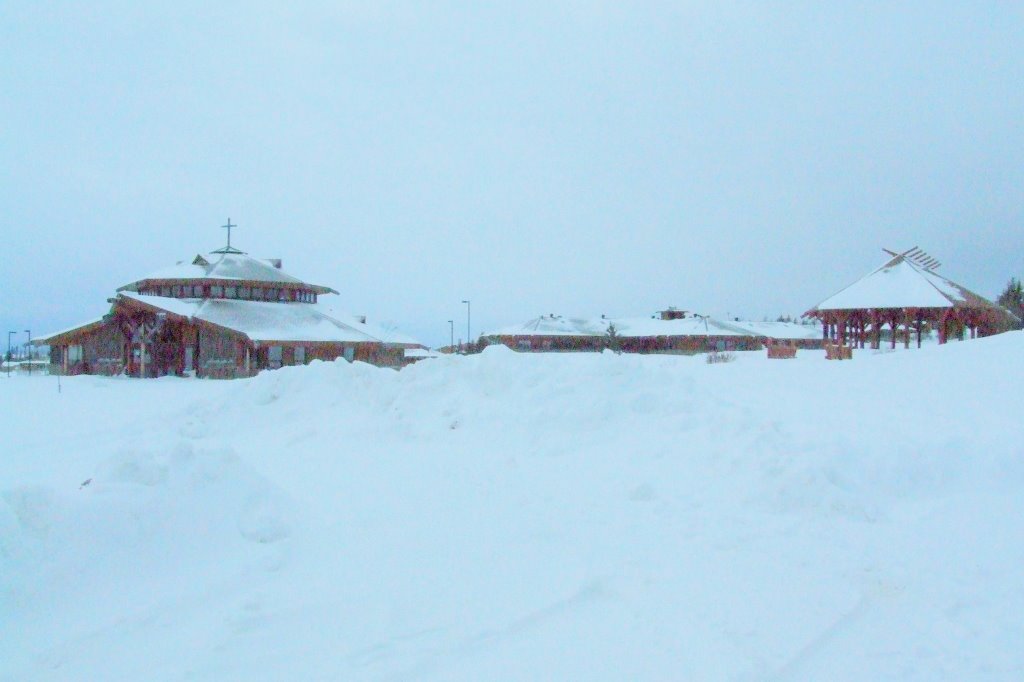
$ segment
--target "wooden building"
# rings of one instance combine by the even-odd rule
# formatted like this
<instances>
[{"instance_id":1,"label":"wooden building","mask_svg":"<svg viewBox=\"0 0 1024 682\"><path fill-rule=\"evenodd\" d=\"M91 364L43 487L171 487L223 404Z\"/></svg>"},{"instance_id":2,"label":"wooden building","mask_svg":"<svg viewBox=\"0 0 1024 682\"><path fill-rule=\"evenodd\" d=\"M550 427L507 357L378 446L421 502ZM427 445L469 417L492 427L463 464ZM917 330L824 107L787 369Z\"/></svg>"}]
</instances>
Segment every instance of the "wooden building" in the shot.
<instances>
[{"instance_id":1,"label":"wooden building","mask_svg":"<svg viewBox=\"0 0 1024 682\"><path fill-rule=\"evenodd\" d=\"M329 287L311 284L283 272L280 259L258 260L230 246L230 231L227 247L162 270L118 288L107 315L74 328L34 339L33 344L50 346L51 371L66 374L125 374L135 377L156 377L168 375L220 378L248 377L261 370L341 358L397 367L406 363L405 350L423 347L414 340L337 310L328 299L339 292Z\"/></svg>"},{"instance_id":2,"label":"wooden building","mask_svg":"<svg viewBox=\"0 0 1024 682\"><path fill-rule=\"evenodd\" d=\"M1016 319L1009 311L941 275L936 271L940 263L916 247L903 253L884 250L890 257L884 265L807 311L804 315L819 320L822 325L821 335L824 340L837 346L879 348L885 335L893 349L899 340L908 348L913 337L920 348L923 333L936 329L940 345L951 338L987 336L1003 330Z\"/></svg>"}]
</instances>

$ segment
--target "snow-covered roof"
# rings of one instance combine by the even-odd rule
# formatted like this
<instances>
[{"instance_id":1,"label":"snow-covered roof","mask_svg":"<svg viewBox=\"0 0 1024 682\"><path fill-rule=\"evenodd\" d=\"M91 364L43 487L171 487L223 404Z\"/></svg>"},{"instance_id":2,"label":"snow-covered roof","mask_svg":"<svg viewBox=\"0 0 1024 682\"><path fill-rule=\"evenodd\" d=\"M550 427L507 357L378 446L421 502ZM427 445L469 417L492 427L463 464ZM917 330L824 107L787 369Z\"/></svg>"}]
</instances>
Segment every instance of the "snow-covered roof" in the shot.
<instances>
[{"instance_id":1,"label":"snow-covered roof","mask_svg":"<svg viewBox=\"0 0 1024 682\"><path fill-rule=\"evenodd\" d=\"M88 328L102 323L104 318L102 316L87 321L72 327L34 337L31 341L32 345L47 345L50 340L72 332L83 331Z\"/></svg>"},{"instance_id":2,"label":"snow-covered roof","mask_svg":"<svg viewBox=\"0 0 1024 682\"><path fill-rule=\"evenodd\" d=\"M483 336L604 336L607 332L607 325L611 321L603 318L592 319L584 318L571 318L553 314L541 316L521 324L505 327L492 331L484 333Z\"/></svg>"},{"instance_id":3,"label":"snow-covered roof","mask_svg":"<svg viewBox=\"0 0 1024 682\"><path fill-rule=\"evenodd\" d=\"M259 282L300 285L325 292L338 293L332 289L318 285L312 285L282 271L278 266L279 262L272 259L257 259L243 253L211 253L206 256L198 255L191 262L181 261L174 265L153 272L137 281L121 287L117 291L136 291L140 282L151 281L167 281L209 279Z\"/></svg>"},{"instance_id":4,"label":"snow-covered roof","mask_svg":"<svg viewBox=\"0 0 1024 682\"><path fill-rule=\"evenodd\" d=\"M386 343L422 347L421 343L415 339L401 332L395 323L386 320L376 321L371 321L365 316L352 314L338 308L332 296L318 298L318 302L312 305L323 315L339 321L376 339Z\"/></svg>"},{"instance_id":5,"label":"snow-covered roof","mask_svg":"<svg viewBox=\"0 0 1024 682\"><path fill-rule=\"evenodd\" d=\"M824 310L847 310L881 308L944 308L965 306L997 308L993 303L931 270L913 262L902 254L897 254L882 266L844 289L823 301L809 311Z\"/></svg>"},{"instance_id":6,"label":"snow-covered roof","mask_svg":"<svg viewBox=\"0 0 1024 682\"><path fill-rule=\"evenodd\" d=\"M821 327L816 324L803 324L796 322L766 321L744 321L739 324L751 330L756 336L777 339L821 339Z\"/></svg>"},{"instance_id":7,"label":"snow-covered roof","mask_svg":"<svg viewBox=\"0 0 1024 682\"><path fill-rule=\"evenodd\" d=\"M403 355L407 358L432 358L439 357L439 353L423 348L406 348Z\"/></svg>"},{"instance_id":8,"label":"snow-covered roof","mask_svg":"<svg viewBox=\"0 0 1024 682\"><path fill-rule=\"evenodd\" d=\"M420 345L415 340L395 332L393 328L366 323L359 318L338 312L328 305L308 303L282 303L238 300L234 299L182 299L138 294L133 292L121 292L119 296L192 320L200 320L241 333L253 341L361 342L377 342L413 346Z\"/></svg>"},{"instance_id":9,"label":"snow-covered roof","mask_svg":"<svg viewBox=\"0 0 1024 682\"><path fill-rule=\"evenodd\" d=\"M555 315L545 315L522 324L501 328L482 335L487 337L516 336L606 336L610 324L614 324L618 336L626 338L669 336L753 336L757 334L739 324L724 322L708 317L692 316L680 319L664 320L657 317L611 318L572 318Z\"/></svg>"}]
</instances>

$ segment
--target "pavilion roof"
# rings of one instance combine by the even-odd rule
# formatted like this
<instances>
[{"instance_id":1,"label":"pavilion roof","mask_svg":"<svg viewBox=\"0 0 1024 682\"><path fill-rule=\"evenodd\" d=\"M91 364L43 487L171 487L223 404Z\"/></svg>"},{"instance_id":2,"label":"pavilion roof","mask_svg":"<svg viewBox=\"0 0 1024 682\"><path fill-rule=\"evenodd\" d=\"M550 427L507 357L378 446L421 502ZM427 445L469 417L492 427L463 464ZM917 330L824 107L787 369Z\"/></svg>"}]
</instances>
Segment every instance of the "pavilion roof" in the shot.
<instances>
[{"instance_id":1,"label":"pavilion roof","mask_svg":"<svg viewBox=\"0 0 1024 682\"><path fill-rule=\"evenodd\" d=\"M218 280L258 282L273 284L288 284L304 286L322 293L339 293L329 287L309 284L281 270L279 261L272 259L256 259L244 253L226 252L214 252L206 255L197 255L191 262L180 261L174 265L157 270L137 281L121 287L117 291L135 291L140 283L149 281Z\"/></svg>"},{"instance_id":2,"label":"pavilion roof","mask_svg":"<svg viewBox=\"0 0 1024 682\"><path fill-rule=\"evenodd\" d=\"M905 254L895 254L885 264L817 305L807 312L840 310L967 307L972 308L1000 308L994 303L939 274L932 269L914 261Z\"/></svg>"}]
</instances>

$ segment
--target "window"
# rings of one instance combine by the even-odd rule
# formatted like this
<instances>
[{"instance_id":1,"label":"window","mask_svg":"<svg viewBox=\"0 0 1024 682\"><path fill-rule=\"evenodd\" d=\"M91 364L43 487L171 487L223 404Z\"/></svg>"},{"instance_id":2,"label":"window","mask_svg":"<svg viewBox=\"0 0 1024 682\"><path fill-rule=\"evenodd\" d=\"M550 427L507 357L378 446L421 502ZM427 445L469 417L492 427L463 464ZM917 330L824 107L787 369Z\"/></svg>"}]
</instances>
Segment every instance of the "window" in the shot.
<instances>
[{"instance_id":1,"label":"window","mask_svg":"<svg viewBox=\"0 0 1024 682\"><path fill-rule=\"evenodd\" d=\"M203 298L203 287L198 285L192 286L193 293L193 297L198 298Z\"/></svg>"},{"instance_id":2,"label":"window","mask_svg":"<svg viewBox=\"0 0 1024 682\"><path fill-rule=\"evenodd\" d=\"M82 345L68 345L68 363L74 363L81 362L83 358L83 349Z\"/></svg>"},{"instance_id":3,"label":"window","mask_svg":"<svg viewBox=\"0 0 1024 682\"><path fill-rule=\"evenodd\" d=\"M278 345L272 345L268 347L268 366L273 369L280 368L282 365L283 347Z\"/></svg>"},{"instance_id":4,"label":"window","mask_svg":"<svg viewBox=\"0 0 1024 682\"><path fill-rule=\"evenodd\" d=\"M171 295L171 287L169 286L162 286L160 290L160 295L164 297L170 297Z\"/></svg>"},{"instance_id":5,"label":"window","mask_svg":"<svg viewBox=\"0 0 1024 682\"><path fill-rule=\"evenodd\" d=\"M226 298L233 299L238 297L238 287L234 286L229 286L225 288L225 294Z\"/></svg>"},{"instance_id":6,"label":"window","mask_svg":"<svg viewBox=\"0 0 1024 682\"><path fill-rule=\"evenodd\" d=\"M294 364L299 365L304 365L306 361L306 351L305 347L301 346L296 346L294 350Z\"/></svg>"},{"instance_id":7,"label":"window","mask_svg":"<svg viewBox=\"0 0 1024 682\"><path fill-rule=\"evenodd\" d=\"M355 348L353 347L345 347L343 353L344 358L349 362L354 362Z\"/></svg>"},{"instance_id":8,"label":"window","mask_svg":"<svg viewBox=\"0 0 1024 682\"><path fill-rule=\"evenodd\" d=\"M266 300L276 300L277 296L277 289L270 288L265 290L266 292Z\"/></svg>"},{"instance_id":9,"label":"window","mask_svg":"<svg viewBox=\"0 0 1024 682\"><path fill-rule=\"evenodd\" d=\"M172 287L172 289L171 293L173 297L181 297L182 288L180 285L176 285Z\"/></svg>"},{"instance_id":10,"label":"window","mask_svg":"<svg viewBox=\"0 0 1024 682\"><path fill-rule=\"evenodd\" d=\"M210 296L214 298L222 298L224 295L224 286L210 286Z\"/></svg>"},{"instance_id":11,"label":"window","mask_svg":"<svg viewBox=\"0 0 1024 682\"><path fill-rule=\"evenodd\" d=\"M251 298L252 294L252 289L249 287L239 287L239 298L247 300Z\"/></svg>"}]
</instances>

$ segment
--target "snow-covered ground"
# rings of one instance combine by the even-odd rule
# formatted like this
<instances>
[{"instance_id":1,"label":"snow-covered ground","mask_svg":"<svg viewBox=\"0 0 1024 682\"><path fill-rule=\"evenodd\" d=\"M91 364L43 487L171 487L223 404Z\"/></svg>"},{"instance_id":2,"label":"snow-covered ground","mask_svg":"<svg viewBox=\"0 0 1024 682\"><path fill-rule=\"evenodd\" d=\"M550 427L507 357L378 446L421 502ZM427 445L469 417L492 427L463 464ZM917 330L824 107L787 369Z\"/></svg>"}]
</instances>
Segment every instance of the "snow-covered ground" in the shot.
<instances>
[{"instance_id":1,"label":"snow-covered ground","mask_svg":"<svg viewBox=\"0 0 1024 682\"><path fill-rule=\"evenodd\" d=\"M1020 399L1024 369L1024 333L895 353L856 352L854 362L825 362L820 352L801 351L796 361L767 361L761 353L739 353L733 363L709 365L701 357L518 354L496 346L479 356L432 358L398 372L342 362L286 369L232 382L69 378L37 377L0 378L0 680L1024 680L1024 459Z\"/></svg>"}]
</instances>

